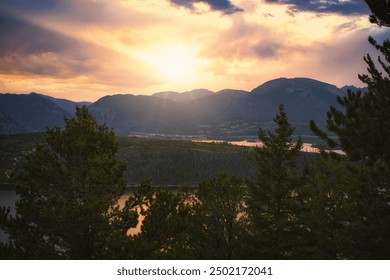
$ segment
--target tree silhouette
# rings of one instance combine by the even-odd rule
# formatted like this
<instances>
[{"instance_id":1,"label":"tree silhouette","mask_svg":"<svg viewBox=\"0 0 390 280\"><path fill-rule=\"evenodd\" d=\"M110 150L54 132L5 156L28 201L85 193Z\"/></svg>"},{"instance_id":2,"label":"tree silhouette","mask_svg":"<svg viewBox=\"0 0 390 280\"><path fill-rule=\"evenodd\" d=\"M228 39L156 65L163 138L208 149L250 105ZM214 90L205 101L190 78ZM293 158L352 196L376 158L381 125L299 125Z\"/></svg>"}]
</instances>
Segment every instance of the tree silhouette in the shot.
<instances>
[{"instance_id":1,"label":"tree silhouette","mask_svg":"<svg viewBox=\"0 0 390 280\"><path fill-rule=\"evenodd\" d=\"M140 183L137 192L133 194L137 201L140 212L144 217L141 228L141 232L134 236L134 247L135 253L130 253L139 259L181 259L189 257L186 252L188 247L187 237L187 225L190 209L187 204L187 193L179 190L174 192L164 188L153 188L151 180L145 180Z\"/></svg>"},{"instance_id":2,"label":"tree silhouette","mask_svg":"<svg viewBox=\"0 0 390 280\"><path fill-rule=\"evenodd\" d=\"M389 258L390 248L390 123L390 41L386 40L381 44L377 43L373 38L369 36L369 43L383 55L378 57L379 69L368 53L364 58L367 65L368 74L359 75L359 79L368 86L368 93L348 91L346 96L336 98L342 109L331 107L327 114L327 129L337 136L336 140L328 136L326 132L319 129L312 120L310 124L311 128L316 135L325 140L330 148L340 147L345 153L350 162L348 174L357 179L348 194L348 208L351 215L344 224L348 225L345 234L351 237L348 242L349 248L347 254L350 258L359 259ZM390 7L388 1L366 1L373 13L370 18L372 22L382 26L389 26L390 20L389 13Z\"/></svg>"},{"instance_id":3,"label":"tree silhouette","mask_svg":"<svg viewBox=\"0 0 390 280\"><path fill-rule=\"evenodd\" d=\"M241 248L242 242L241 237L242 225L241 220L244 213L244 203L245 191L241 179L237 177L230 177L225 174L220 174L219 176L208 179L200 183L196 196L195 201L192 206L193 212L191 219L189 235L193 250L191 257L198 259L236 259L241 257Z\"/></svg>"},{"instance_id":4,"label":"tree silhouette","mask_svg":"<svg viewBox=\"0 0 390 280\"><path fill-rule=\"evenodd\" d=\"M294 258L294 246L297 246L298 235L296 231L298 227L297 220L298 203L297 190L299 188L301 177L296 162L299 155L302 144L300 139L294 144L292 140L292 136L294 129L289 122L283 105L280 105L278 114L273 118L278 127L273 132L260 129L259 134L259 138L262 142L264 146L257 149L258 178L255 184L250 185L248 199L246 203L251 226L250 233L250 242L253 248L252 257L258 258L281 259Z\"/></svg>"},{"instance_id":5,"label":"tree silhouette","mask_svg":"<svg viewBox=\"0 0 390 280\"><path fill-rule=\"evenodd\" d=\"M36 144L35 149L25 157L18 169L14 169L13 178L16 184L16 191L19 198L16 204L16 216L10 215L10 209L2 208L0 212L0 227L9 234L10 242L6 246L11 258L38 259L87 259L116 258L115 253L111 248L114 243L126 238L127 229L137 224L137 213L133 211L129 201L122 210L117 204L118 200L124 192L126 184L122 176L125 169L125 164L117 159L116 154L118 148L114 133L103 125L98 125L86 107L76 108L76 118L66 119L66 126L64 130L58 128L48 129L46 133L46 144Z\"/></svg>"},{"instance_id":6,"label":"tree silhouette","mask_svg":"<svg viewBox=\"0 0 390 280\"><path fill-rule=\"evenodd\" d=\"M380 26L385 26L390 27L390 2L387 0L365 0L365 1L369 7L371 9L372 13L369 18L370 22L373 23L377 24Z\"/></svg>"}]
</instances>

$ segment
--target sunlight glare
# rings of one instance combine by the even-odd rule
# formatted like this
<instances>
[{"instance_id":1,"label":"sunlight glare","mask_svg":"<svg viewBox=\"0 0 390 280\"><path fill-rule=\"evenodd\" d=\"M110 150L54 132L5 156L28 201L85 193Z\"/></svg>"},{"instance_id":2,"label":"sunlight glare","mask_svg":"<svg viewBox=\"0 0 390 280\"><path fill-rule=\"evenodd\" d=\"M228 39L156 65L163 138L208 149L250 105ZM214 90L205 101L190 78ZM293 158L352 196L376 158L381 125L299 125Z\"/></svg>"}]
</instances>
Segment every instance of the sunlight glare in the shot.
<instances>
[{"instance_id":1,"label":"sunlight glare","mask_svg":"<svg viewBox=\"0 0 390 280\"><path fill-rule=\"evenodd\" d=\"M159 75L171 82L182 82L191 81L195 79L196 75L197 59L193 50L189 46L182 44L173 44L171 45L166 45L159 48L141 54L142 59L149 63L156 72Z\"/></svg>"}]
</instances>

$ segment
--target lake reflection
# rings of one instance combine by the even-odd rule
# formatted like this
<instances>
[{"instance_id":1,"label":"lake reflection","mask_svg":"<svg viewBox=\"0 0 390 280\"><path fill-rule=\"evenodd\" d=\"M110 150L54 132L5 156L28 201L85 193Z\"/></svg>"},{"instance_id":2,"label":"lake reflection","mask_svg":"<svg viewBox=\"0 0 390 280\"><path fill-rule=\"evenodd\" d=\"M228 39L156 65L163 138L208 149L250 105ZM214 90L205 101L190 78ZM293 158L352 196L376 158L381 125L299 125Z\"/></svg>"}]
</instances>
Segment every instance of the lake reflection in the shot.
<instances>
[{"instance_id":1,"label":"lake reflection","mask_svg":"<svg viewBox=\"0 0 390 280\"><path fill-rule=\"evenodd\" d=\"M15 191L11 190L0 190L0 207L4 206L7 207L11 207L11 214L14 215L15 213L15 204L18 198Z\"/></svg>"},{"instance_id":2,"label":"lake reflection","mask_svg":"<svg viewBox=\"0 0 390 280\"><path fill-rule=\"evenodd\" d=\"M0 207L4 207L3 206L12 208L11 209L11 214L14 215L15 215L15 204L18 198L15 191L11 190L0 190ZM6 236L5 232L0 229L0 242L6 242L8 239L7 234Z\"/></svg>"},{"instance_id":3,"label":"lake reflection","mask_svg":"<svg viewBox=\"0 0 390 280\"><path fill-rule=\"evenodd\" d=\"M129 234L127 235L134 235L140 233L141 229L142 222L144 218L144 216L139 215L137 227L135 228L130 228L127 233ZM121 197L118 202L118 204L121 208L124 207L126 201L130 196L130 194L124 194L126 195L121 196ZM135 190L133 192L137 190L135 188ZM127 193L127 191L125 192Z\"/></svg>"},{"instance_id":4,"label":"lake reflection","mask_svg":"<svg viewBox=\"0 0 390 280\"><path fill-rule=\"evenodd\" d=\"M15 206L16 201L18 200L18 196L17 196L15 191L10 189L11 190L0 190L0 207L10 207L11 209L11 215L15 215L16 211ZM127 188L124 195L119 199L118 204L122 207L124 206L125 202L130 196L130 194L136 191L138 189L135 187L130 187L128 188ZM128 234L132 235L136 234L140 232L142 222L144 217L140 215L139 220L139 222L136 228L131 228L128 232ZM8 238L4 231L3 232L0 228L0 242L5 242L9 239Z\"/></svg>"}]
</instances>

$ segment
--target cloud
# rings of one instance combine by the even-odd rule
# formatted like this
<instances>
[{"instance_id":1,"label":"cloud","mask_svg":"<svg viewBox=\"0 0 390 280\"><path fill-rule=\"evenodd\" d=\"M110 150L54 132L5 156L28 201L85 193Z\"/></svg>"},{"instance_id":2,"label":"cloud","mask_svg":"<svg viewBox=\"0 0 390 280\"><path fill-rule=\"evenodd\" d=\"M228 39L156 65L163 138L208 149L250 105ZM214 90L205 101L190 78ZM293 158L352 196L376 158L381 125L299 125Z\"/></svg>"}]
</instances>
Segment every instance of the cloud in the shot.
<instances>
[{"instance_id":1,"label":"cloud","mask_svg":"<svg viewBox=\"0 0 390 280\"><path fill-rule=\"evenodd\" d=\"M218 90L224 87L250 89L269 79L282 76L310 76L332 83L354 83L358 74L366 71L362 56L371 48L366 41L370 24L365 16L344 16L363 13L364 1L347 1L237 0L73 0L0 0L0 87L1 91L18 92L35 91L64 97L79 94L81 99L93 100L105 94L127 92L149 94L157 91L172 90L183 91L201 87ZM196 58L196 77L193 81L171 82L160 75L151 63L138 54L152 55L160 49L177 44L187 46ZM285 14L287 9L295 19Z\"/></svg>"},{"instance_id":2,"label":"cloud","mask_svg":"<svg viewBox=\"0 0 390 280\"><path fill-rule=\"evenodd\" d=\"M33 1L29 0L2 0L2 7L5 8L11 7L30 11L32 12L39 11L49 11L57 9L61 7L64 0L37 0Z\"/></svg>"},{"instance_id":3,"label":"cloud","mask_svg":"<svg viewBox=\"0 0 390 280\"><path fill-rule=\"evenodd\" d=\"M371 12L368 7L363 0L332 0L314 1L292 0L263 0L267 3L272 4L288 5L290 9L286 10L289 15L293 16L301 11L309 11L322 14L325 13L334 13L344 15L351 15L358 14L363 15L367 15Z\"/></svg>"},{"instance_id":4,"label":"cloud","mask_svg":"<svg viewBox=\"0 0 390 280\"><path fill-rule=\"evenodd\" d=\"M232 14L237 12L241 12L244 10L232 4L230 0L167 0L170 2L175 5L185 7L193 11L197 10L195 6L195 4L200 3L207 4L210 8L211 10L215 11L219 11L225 14Z\"/></svg>"},{"instance_id":5,"label":"cloud","mask_svg":"<svg viewBox=\"0 0 390 280\"><path fill-rule=\"evenodd\" d=\"M133 45L137 43L138 38L134 39L137 29L131 27L141 25L143 29L152 23L153 17L145 18L141 15L134 15L122 7L119 2L84 0L39 0L35 1L27 0L4 0L4 4L0 5L0 74L7 74L17 73L26 75L65 78L75 77L93 72L101 71L102 66L90 62L97 61L96 57L122 57L117 61L125 61L131 65L130 57L111 47L112 40L117 37L118 45L123 41Z\"/></svg>"},{"instance_id":6,"label":"cloud","mask_svg":"<svg viewBox=\"0 0 390 280\"><path fill-rule=\"evenodd\" d=\"M124 21L128 15L126 9L123 9L119 1L99 0L33 0L1 0L2 4L0 6L0 23L1 21L1 15L10 15L18 17L22 17L23 15L34 16L49 16L47 15L57 16L57 20L67 20L72 21L73 24L93 24L106 24L108 23L113 24Z\"/></svg>"},{"instance_id":7,"label":"cloud","mask_svg":"<svg viewBox=\"0 0 390 280\"><path fill-rule=\"evenodd\" d=\"M131 56L131 47L141 45L144 41L145 29L155 26L159 19L153 14L135 12L126 4L116 1L85 0L41 1L4 0L6 5L0 5L0 91L15 92L28 92L32 91L55 94L64 98L66 93L78 100L84 99L95 100L97 96L115 92L127 92L127 89L141 89L161 82L153 73L153 69L144 63ZM73 97L81 94L86 97ZM129 3L138 4L137 0Z\"/></svg>"},{"instance_id":8,"label":"cloud","mask_svg":"<svg viewBox=\"0 0 390 280\"><path fill-rule=\"evenodd\" d=\"M279 55L281 51L282 47L282 45L274 42L261 42L259 43L253 47L253 50L258 57L261 58L265 59L270 58L277 58Z\"/></svg>"},{"instance_id":9,"label":"cloud","mask_svg":"<svg viewBox=\"0 0 390 280\"><path fill-rule=\"evenodd\" d=\"M2 43L0 45L0 73L6 74L17 73L22 73L31 75L67 77L88 71L83 63L88 56L88 52L83 44L77 40L32 24L28 24L22 20L5 14L0 11L0 31Z\"/></svg>"}]
</instances>

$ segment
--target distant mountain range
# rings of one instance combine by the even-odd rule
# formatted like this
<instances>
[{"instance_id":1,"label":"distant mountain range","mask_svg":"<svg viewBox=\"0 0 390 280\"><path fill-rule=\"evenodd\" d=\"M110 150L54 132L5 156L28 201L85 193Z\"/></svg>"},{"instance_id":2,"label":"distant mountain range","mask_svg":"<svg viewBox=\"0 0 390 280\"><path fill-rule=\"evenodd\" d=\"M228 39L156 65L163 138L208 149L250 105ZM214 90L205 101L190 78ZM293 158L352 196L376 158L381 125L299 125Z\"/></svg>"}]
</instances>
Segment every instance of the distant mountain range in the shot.
<instances>
[{"instance_id":1,"label":"distant mountain range","mask_svg":"<svg viewBox=\"0 0 390 280\"><path fill-rule=\"evenodd\" d=\"M43 97L48 99L52 101L59 107L66 112L72 115L74 115L76 108L76 106L80 106L78 107L84 106L84 105L88 107L89 106L93 103L91 102L84 101L82 102L76 102L64 99L60 99L44 95L40 95Z\"/></svg>"},{"instance_id":2,"label":"distant mountain range","mask_svg":"<svg viewBox=\"0 0 390 280\"><path fill-rule=\"evenodd\" d=\"M306 78L279 78L265 83L249 92L241 90L226 89L218 92L213 92L206 89L198 89L182 93L170 91L156 93L150 96L125 94L121 94L103 97L94 103L84 102L79 103L63 99L58 99L35 93L25 95L11 94L0 94L0 133L18 133L44 131L46 127L58 126L62 127L64 123L64 117L71 117L75 110L76 105L86 105L100 123L105 123L120 135L125 135L141 133L190 135L212 137L256 136L259 127L269 127L273 125L272 120L278 109L279 104L284 103L290 120L297 127L297 133L307 133L308 122L312 119L320 124L325 122L326 114L330 105L337 106L336 97L344 95L347 90L359 90L355 87L347 86L340 89L333 85Z\"/></svg>"},{"instance_id":3,"label":"distant mountain range","mask_svg":"<svg viewBox=\"0 0 390 280\"><path fill-rule=\"evenodd\" d=\"M180 102L190 101L199 98L213 94L215 93L206 89L197 89L195 90L189 91L181 93L172 91L160 92L154 94L151 96L167 99L169 99L173 101Z\"/></svg>"},{"instance_id":4,"label":"distant mountain range","mask_svg":"<svg viewBox=\"0 0 390 280\"><path fill-rule=\"evenodd\" d=\"M0 133L7 134L37 132L45 131L47 127L53 127L55 126L64 127L64 117L70 117L74 115L76 105L85 105L89 106L92 102L82 102L80 103L62 99L58 99L51 97L35 93L25 94L0 94Z\"/></svg>"}]
</instances>

